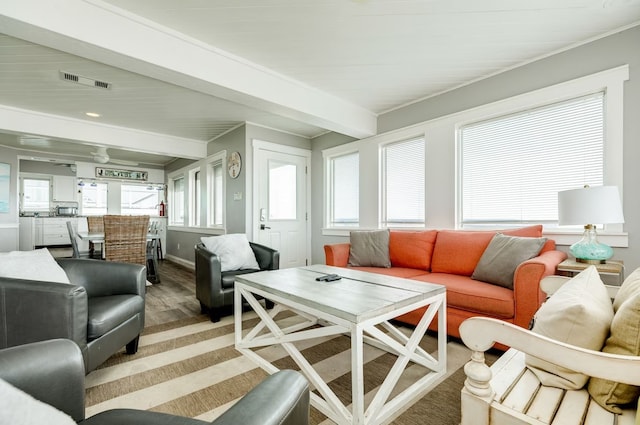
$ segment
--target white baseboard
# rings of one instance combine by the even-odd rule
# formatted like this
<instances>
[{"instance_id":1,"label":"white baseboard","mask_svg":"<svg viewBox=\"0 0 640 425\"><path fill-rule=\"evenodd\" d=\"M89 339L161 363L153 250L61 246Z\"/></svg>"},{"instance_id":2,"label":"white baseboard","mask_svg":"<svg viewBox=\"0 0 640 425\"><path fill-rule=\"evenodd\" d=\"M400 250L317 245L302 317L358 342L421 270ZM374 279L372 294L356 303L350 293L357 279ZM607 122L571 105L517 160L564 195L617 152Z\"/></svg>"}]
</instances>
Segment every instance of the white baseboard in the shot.
<instances>
[{"instance_id":1,"label":"white baseboard","mask_svg":"<svg viewBox=\"0 0 640 425\"><path fill-rule=\"evenodd\" d=\"M195 263L190 261L185 260L185 259L168 254L164 258L168 260L183 266L192 270L195 270Z\"/></svg>"}]
</instances>

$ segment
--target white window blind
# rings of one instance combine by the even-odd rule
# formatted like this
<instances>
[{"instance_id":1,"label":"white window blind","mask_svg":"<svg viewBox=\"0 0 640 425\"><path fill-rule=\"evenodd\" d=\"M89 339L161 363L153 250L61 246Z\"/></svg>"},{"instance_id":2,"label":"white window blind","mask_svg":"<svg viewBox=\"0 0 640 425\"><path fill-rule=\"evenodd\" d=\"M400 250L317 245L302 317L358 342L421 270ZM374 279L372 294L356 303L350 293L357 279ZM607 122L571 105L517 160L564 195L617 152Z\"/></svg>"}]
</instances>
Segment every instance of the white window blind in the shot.
<instances>
[{"instance_id":1,"label":"white window blind","mask_svg":"<svg viewBox=\"0 0 640 425\"><path fill-rule=\"evenodd\" d=\"M329 172L330 180L329 184L330 196L329 216L328 223L329 227L337 227L341 226L345 227L357 226L359 223L359 153L351 153L350 154L339 156L331 159L329 163Z\"/></svg>"},{"instance_id":2,"label":"white window blind","mask_svg":"<svg viewBox=\"0 0 640 425\"><path fill-rule=\"evenodd\" d=\"M557 193L562 190L578 188L586 184L596 186L604 184L604 92L586 96L462 127L460 131L461 161L462 225L485 224L534 223L553 223L558 221Z\"/></svg>"},{"instance_id":3,"label":"white window blind","mask_svg":"<svg viewBox=\"0 0 640 425\"><path fill-rule=\"evenodd\" d=\"M382 226L387 227L422 227L425 223L425 142L424 138L420 138L387 145L382 148L383 203Z\"/></svg>"}]
</instances>

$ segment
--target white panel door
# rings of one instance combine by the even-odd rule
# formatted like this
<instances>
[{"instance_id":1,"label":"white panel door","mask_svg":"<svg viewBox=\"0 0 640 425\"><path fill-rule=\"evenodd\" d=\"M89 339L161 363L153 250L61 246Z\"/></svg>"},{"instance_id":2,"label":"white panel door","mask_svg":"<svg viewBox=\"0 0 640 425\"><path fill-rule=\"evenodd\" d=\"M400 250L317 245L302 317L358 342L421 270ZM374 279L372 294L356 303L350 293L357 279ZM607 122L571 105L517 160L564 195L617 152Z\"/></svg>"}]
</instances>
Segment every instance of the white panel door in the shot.
<instances>
[{"instance_id":1,"label":"white panel door","mask_svg":"<svg viewBox=\"0 0 640 425\"><path fill-rule=\"evenodd\" d=\"M256 210L255 229L254 233L256 242L278 250L280 254L280 268L286 268L303 266L307 264L307 177L306 173L308 157L259 148L255 150L257 170L257 205L253 205Z\"/></svg>"}]
</instances>

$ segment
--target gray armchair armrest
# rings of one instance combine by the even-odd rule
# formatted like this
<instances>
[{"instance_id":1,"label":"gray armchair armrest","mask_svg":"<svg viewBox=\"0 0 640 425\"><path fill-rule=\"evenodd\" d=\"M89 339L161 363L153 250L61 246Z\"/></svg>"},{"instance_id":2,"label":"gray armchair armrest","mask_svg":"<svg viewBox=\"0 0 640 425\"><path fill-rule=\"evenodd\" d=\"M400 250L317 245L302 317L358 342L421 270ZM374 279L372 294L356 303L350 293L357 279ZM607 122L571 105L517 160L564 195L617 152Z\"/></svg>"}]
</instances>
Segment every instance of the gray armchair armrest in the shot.
<instances>
[{"instance_id":1,"label":"gray armchair armrest","mask_svg":"<svg viewBox=\"0 0 640 425\"><path fill-rule=\"evenodd\" d=\"M260 270L275 270L279 269L279 251L256 243L250 242L250 246L253 251L260 268Z\"/></svg>"},{"instance_id":2,"label":"gray armchair armrest","mask_svg":"<svg viewBox=\"0 0 640 425\"><path fill-rule=\"evenodd\" d=\"M72 283L81 286L85 288L89 297L105 296L123 294L133 294L142 296L144 299L146 292L146 268L142 265L104 261L100 260L78 259L58 259L57 262L62 267Z\"/></svg>"},{"instance_id":3,"label":"gray armchair armrest","mask_svg":"<svg viewBox=\"0 0 640 425\"><path fill-rule=\"evenodd\" d=\"M23 345L0 350L0 378L6 381L37 399L58 409L69 415L76 421L83 420L85 415L84 368L84 363L82 355L77 345L68 340L57 339Z\"/></svg>"},{"instance_id":4,"label":"gray armchair armrest","mask_svg":"<svg viewBox=\"0 0 640 425\"><path fill-rule=\"evenodd\" d=\"M88 309L88 300L85 288L78 286L61 283L26 280L0 277L0 334L0 348L10 347L31 342L57 338L65 338L73 340L82 350L86 350Z\"/></svg>"},{"instance_id":5,"label":"gray armchair armrest","mask_svg":"<svg viewBox=\"0 0 640 425\"><path fill-rule=\"evenodd\" d=\"M211 424L216 425L307 425L309 421L309 387L306 378L298 372L291 370L282 370L268 377Z\"/></svg>"}]
</instances>

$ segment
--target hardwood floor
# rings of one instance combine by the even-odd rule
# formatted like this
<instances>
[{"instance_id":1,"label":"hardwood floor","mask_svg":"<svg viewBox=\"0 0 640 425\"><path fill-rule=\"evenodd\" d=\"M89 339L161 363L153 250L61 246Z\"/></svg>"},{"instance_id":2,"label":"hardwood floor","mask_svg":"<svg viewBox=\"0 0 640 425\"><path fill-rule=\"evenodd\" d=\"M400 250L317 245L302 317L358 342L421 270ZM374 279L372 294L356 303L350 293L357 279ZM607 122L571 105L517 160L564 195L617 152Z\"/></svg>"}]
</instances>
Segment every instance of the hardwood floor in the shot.
<instances>
[{"instance_id":1,"label":"hardwood floor","mask_svg":"<svg viewBox=\"0 0 640 425\"><path fill-rule=\"evenodd\" d=\"M195 295L195 272L187 268L167 260L157 262L161 279L161 283L147 287L146 299L145 326L147 327L197 316L201 316L199 303Z\"/></svg>"}]
</instances>

